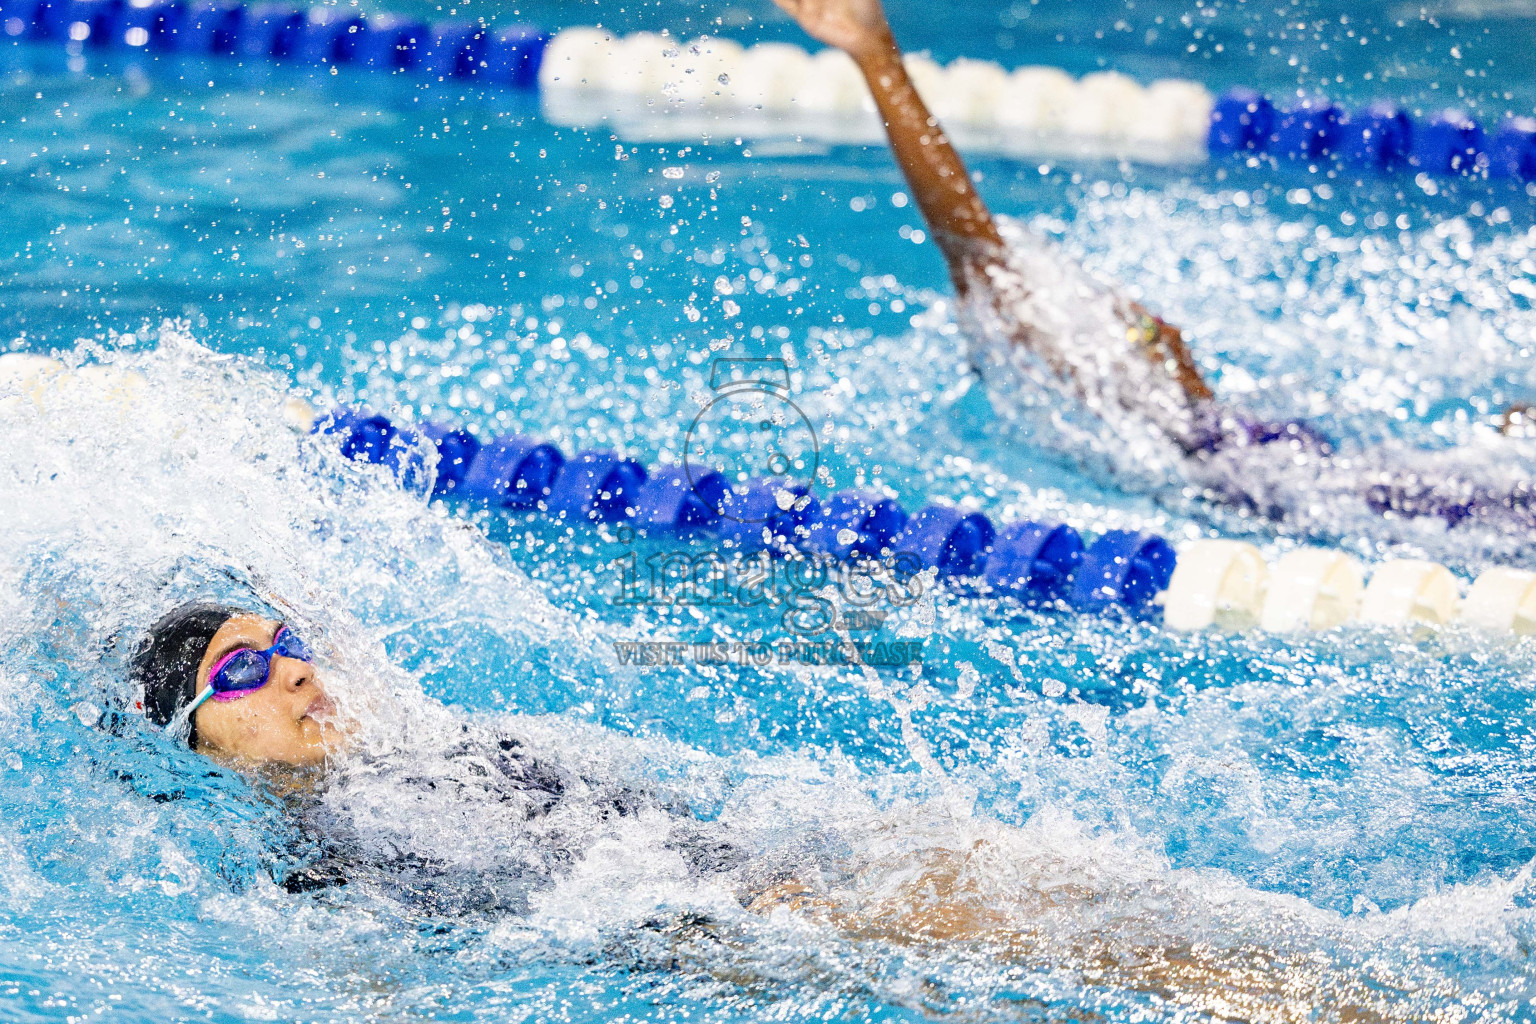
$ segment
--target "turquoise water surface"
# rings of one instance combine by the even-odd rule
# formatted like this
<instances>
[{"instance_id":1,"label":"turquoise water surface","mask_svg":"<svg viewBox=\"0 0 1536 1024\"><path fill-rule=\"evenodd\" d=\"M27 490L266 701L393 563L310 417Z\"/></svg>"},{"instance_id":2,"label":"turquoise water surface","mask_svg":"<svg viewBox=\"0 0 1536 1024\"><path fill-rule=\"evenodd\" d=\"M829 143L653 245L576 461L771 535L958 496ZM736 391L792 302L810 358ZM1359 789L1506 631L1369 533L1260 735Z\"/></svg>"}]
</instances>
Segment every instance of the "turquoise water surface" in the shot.
<instances>
[{"instance_id":1,"label":"turquoise water surface","mask_svg":"<svg viewBox=\"0 0 1536 1024\"><path fill-rule=\"evenodd\" d=\"M1244 1014L1102 965L1199 948L1314 964L1317 1016L1373 986L1403 1019L1536 1019L1532 641L1459 630L1351 629L1302 637L1200 634L1019 606L942 584L926 588L872 636L922 641L922 663L904 668L625 662L617 645L640 640L740 643L784 637L783 606L741 600L710 608L622 601L624 567L674 543L432 503L281 423L286 391L427 419L676 461L718 358L779 358L822 445L822 485L886 488L912 509L935 497L966 502L1000 521L1049 516L1087 531L1149 527L1177 540L1240 531L1273 555L1310 539L1343 545L1366 561L1427 555L1468 579L1491 564L1536 565L1522 538L1472 542L1452 531L1337 521L1300 534L1116 476L1108 434L1065 448L1009 413L1025 396L975 383L941 261L883 150L747 137L650 144L544 120L535 96L191 58L144 61L6 41L0 60L0 347L132 369L145 379L132 400L76 390L0 408L0 694L0 1015L9 1020L1203 1019ZM1152 169L1115 160L972 160L991 205L1182 326L1220 393L1270 416L1306 415L1341 441L1442 449L1475 442L1489 414L1536 395L1536 212L1527 186L1219 162ZM933 53L1293 90L1466 106L1485 119L1536 110L1535 24L1521 5L1461 2L1434 9L1387 4L1026 4L891 11L904 42ZM134 636L179 596L263 593L319 642L327 684L364 723L365 746L314 789L217 768L124 715L123 660ZM974 944L911 945L742 907L772 882L797 878L846 894L899 890L915 864L977 851L967 891L1030 941L1028 956ZM463 12L504 21L721 32L746 42L797 37L768 5L685 10L549 4ZM508 735L583 779L556 814L531 820L487 783L481 752ZM730 862L699 868L676 829L691 818L729 841ZM339 862L346 885L287 885L307 868ZM644 794L622 815L612 793Z\"/></svg>"}]
</instances>

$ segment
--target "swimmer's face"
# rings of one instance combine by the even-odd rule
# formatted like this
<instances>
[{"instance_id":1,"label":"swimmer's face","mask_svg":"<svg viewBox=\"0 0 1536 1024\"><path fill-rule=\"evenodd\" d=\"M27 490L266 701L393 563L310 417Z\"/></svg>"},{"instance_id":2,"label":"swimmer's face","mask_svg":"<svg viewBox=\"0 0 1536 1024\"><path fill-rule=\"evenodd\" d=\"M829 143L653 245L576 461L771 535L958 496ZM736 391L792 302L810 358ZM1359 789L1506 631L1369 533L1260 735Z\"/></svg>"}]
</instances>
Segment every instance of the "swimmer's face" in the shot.
<instances>
[{"instance_id":1,"label":"swimmer's face","mask_svg":"<svg viewBox=\"0 0 1536 1024\"><path fill-rule=\"evenodd\" d=\"M266 684L231 701L207 700L195 712L199 752L223 760L251 764L312 765L345 748L347 735L336 723L335 708L315 676L314 666L302 660L274 655ZM260 651L270 647L281 623L253 615L238 615L227 620L210 641L198 668L197 692L206 687L211 668L225 655L242 647Z\"/></svg>"}]
</instances>

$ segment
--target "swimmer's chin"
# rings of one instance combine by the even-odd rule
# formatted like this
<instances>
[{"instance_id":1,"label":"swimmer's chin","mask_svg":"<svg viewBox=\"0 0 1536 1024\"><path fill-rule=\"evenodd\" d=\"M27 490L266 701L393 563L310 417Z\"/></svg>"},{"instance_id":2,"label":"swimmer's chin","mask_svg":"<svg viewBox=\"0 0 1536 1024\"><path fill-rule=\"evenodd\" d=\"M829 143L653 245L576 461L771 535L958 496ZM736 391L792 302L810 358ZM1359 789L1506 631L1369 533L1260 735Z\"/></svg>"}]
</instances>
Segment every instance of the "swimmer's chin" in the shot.
<instances>
[{"instance_id":1,"label":"swimmer's chin","mask_svg":"<svg viewBox=\"0 0 1536 1024\"><path fill-rule=\"evenodd\" d=\"M312 764L349 753L355 747L357 736L357 723L337 715L332 707L322 714L309 713L300 718L299 723L304 740L303 763Z\"/></svg>"},{"instance_id":2,"label":"swimmer's chin","mask_svg":"<svg viewBox=\"0 0 1536 1024\"><path fill-rule=\"evenodd\" d=\"M350 753L356 747L358 724L336 713L334 706L326 702L326 707L307 712L295 721L296 733L285 742L255 745L248 749L232 751L206 744L200 746L198 752L226 767L270 777L314 776L334 760Z\"/></svg>"},{"instance_id":3,"label":"swimmer's chin","mask_svg":"<svg viewBox=\"0 0 1536 1024\"><path fill-rule=\"evenodd\" d=\"M299 719L299 724L306 737L335 753L341 753L351 748L357 733L357 722L341 714L336 705L329 697L321 696L310 703L306 711Z\"/></svg>"}]
</instances>

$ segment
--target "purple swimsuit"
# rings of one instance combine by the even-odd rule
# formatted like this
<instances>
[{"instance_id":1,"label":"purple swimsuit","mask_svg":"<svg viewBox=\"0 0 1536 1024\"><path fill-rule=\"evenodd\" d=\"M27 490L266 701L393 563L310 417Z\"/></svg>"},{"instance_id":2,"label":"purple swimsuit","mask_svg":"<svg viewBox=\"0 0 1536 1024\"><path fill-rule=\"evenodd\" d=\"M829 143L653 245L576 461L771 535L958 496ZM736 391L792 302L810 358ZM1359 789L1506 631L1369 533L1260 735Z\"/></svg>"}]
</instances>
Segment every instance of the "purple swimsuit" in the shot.
<instances>
[{"instance_id":1,"label":"purple swimsuit","mask_svg":"<svg viewBox=\"0 0 1536 1024\"><path fill-rule=\"evenodd\" d=\"M1520 483L1506 490L1477 486L1450 478L1429 479L1406 469L1383 473L1376 481L1362 484L1360 495L1375 513L1409 519L1429 517L1441 518L1451 528L1471 516L1514 516L1536 529L1536 483ZM1335 451L1332 442L1314 427L1302 421L1266 422L1240 412L1210 410L1199 417L1184 447L1190 457L1207 458L1229 450L1281 443L1326 459Z\"/></svg>"}]
</instances>

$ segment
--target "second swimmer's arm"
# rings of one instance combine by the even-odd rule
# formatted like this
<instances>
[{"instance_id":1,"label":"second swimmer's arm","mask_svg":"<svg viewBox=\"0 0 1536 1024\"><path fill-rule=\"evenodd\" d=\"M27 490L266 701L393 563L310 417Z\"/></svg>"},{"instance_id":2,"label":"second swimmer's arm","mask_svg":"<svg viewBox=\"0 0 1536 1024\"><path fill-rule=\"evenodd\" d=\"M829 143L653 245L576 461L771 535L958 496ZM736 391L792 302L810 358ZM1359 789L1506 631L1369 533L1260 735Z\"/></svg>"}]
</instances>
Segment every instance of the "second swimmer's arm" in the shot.
<instances>
[{"instance_id":1,"label":"second swimmer's arm","mask_svg":"<svg viewBox=\"0 0 1536 1024\"><path fill-rule=\"evenodd\" d=\"M902 55L878 0L774 0L814 38L848 52L859 67L877 104L894 156L945 259L957 292L963 295L993 266L1003 266L1006 258L1004 245L990 211L974 188L963 161L913 85L902 62ZM1212 398L1178 329L1149 315L1138 303L1127 304L1128 329L1139 339L1145 357L1168 373L1192 405Z\"/></svg>"},{"instance_id":2,"label":"second swimmer's arm","mask_svg":"<svg viewBox=\"0 0 1536 1024\"><path fill-rule=\"evenodd\" d=\"M815 38L846 51L858 65L875 100L890 141L891 150L936 241L944 255L957 291L964 293L969 285L969 272L986 263L1002 260L1003 244L991 214L973 186L964 163L914 87L902 62L902 56L878 0L775 0Z\"/></svg>"}]
</instances>

